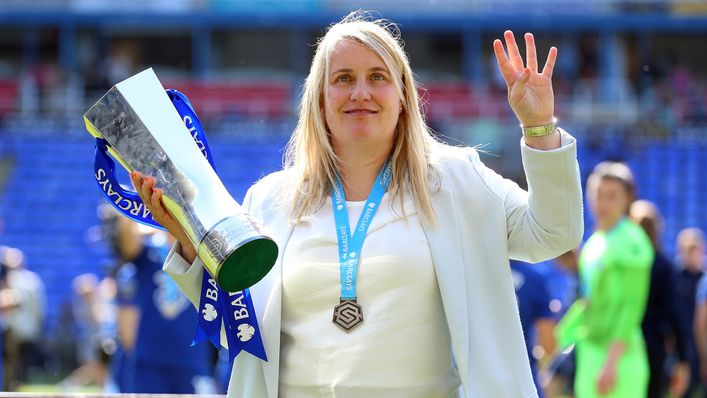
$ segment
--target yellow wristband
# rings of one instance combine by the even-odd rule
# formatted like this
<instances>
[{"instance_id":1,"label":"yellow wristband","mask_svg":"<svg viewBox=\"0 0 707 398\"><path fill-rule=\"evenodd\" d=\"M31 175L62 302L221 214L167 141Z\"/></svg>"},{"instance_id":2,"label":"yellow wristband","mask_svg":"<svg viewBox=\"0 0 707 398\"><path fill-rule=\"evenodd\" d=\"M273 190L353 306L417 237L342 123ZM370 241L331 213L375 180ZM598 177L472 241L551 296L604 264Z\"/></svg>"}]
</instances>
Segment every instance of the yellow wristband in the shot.
<instances>
[{"instance_id":1,"label":"yellow wristband","mask_svg":"<svg viewBox=\"0 0 707 398\"><path fill-rule=\"evenodd\" d=\"M521 126L523 135L527 137L539 137L548 135L553 133L557 130L556 119L553 119L552 123L540 126L526 127Z\"/></svg>"}]
</instances>

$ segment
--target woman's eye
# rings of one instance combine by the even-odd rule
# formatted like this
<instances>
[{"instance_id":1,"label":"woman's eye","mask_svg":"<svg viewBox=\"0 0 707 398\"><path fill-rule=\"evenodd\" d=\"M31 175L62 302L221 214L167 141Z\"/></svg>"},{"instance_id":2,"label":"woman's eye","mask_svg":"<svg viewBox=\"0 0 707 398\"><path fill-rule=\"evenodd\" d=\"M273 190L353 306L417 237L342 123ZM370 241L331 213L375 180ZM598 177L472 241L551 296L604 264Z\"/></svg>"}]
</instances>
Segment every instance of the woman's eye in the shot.
<instances>
[{"instance_id":1,"label":"woman's eye","mask_svg":"<svg viewBox=\"0 0 707 398\"><path fill-rule=\"evenodd\" d=\"M384 80L385 78L382 74L378 73L376 73L371 76L372 81L373 80Z\"/></svg>"},{"instance_id":2,"label":"woman's eye","mask_svg":"<svg viewBox=\"0 0 707 398\"><path fill-rule=\"evenodd\" d=\"M349 76L347 75L341 75L336 78L337 83L338 82L345 82L350 80Z\"/></svg>"}]
</instances>

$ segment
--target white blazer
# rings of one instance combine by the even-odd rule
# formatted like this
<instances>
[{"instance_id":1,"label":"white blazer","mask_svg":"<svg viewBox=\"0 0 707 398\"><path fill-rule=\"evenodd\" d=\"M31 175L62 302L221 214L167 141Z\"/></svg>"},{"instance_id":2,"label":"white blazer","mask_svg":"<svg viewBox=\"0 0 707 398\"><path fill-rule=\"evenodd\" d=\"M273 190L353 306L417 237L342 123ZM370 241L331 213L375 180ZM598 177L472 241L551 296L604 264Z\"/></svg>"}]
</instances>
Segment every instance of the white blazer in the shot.
<instances>
[{"instance_id":1,"label":"white blazer","mask_svg":"<svg viewBox=\"0 0 707 398\"><path fill-rule=\"evenodd\" d=\"M575 139L562 130L562 147L556 150L542 151L529 148L521 141L522 158L529 188L528 193L485 166L473 148L441 150L432 157L441 177L433 185L431 197L437 221L436 225L422 224L431 252L451 337L452 351L465 398L496 398L537 397L524 343L508 259L536 262L556 257L578 246L583 234L582 196ZM288 206L282 206L278 192L288 181L288 170L268 175L250 188L242 205L262 223L279 247L279 256L275 265L266 277L250 289L269 362L265 362L247 353L242 353L235 359L227 397L248 398L278 398L280 348L282 255L294 228L287 218ZM164 268L197 307L203 269L198 259L191 266L179 256L179 247L175 246L166 261Z\"/></svg>"}]
</instances>

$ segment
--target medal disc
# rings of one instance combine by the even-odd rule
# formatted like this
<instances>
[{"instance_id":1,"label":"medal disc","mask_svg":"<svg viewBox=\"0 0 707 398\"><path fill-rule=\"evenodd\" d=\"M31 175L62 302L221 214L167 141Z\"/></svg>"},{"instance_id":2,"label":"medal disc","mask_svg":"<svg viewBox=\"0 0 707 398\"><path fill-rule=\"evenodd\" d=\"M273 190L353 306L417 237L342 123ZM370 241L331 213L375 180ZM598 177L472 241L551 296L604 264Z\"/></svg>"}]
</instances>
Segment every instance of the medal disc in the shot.
<instances>
[{"instance_id":1,"label":"medal disc","mask_svg":"<svg viewBox=\"0 0 707 398\"><path fill-rule=\"evenodd\" d=\"M363 319L362 307L356 301L356 299L341 299L340 303L334 308L333 323L348 332L362 323Z\"/></svg>"}]
</instances>

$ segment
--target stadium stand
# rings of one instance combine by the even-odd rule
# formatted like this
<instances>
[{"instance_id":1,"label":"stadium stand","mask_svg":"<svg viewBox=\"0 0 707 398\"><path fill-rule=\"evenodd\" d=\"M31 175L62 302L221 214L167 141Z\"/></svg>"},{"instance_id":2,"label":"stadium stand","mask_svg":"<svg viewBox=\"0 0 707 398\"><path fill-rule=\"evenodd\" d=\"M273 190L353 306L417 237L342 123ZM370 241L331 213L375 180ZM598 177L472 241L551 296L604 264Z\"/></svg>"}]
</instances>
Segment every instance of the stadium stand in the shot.
<instances>
[{"instance_id":1,"label":"stadium stand","mask_svg":"<svg viewBox=\"0 0 707 398\"><path fill-rule=\"evenodd\" d=\"M61 303L69 299L72 278L83 273L102 273L111 265L106 246L100 240L96 210L97 205L104 200L92 177L94 149L90 139L32 138L15 137L1 140L0 153L3 157L14 159L13 171L2 196L2 204L5 214L5 234L2 241L5 245L21 248L25 252L29 268L42 276L47 287L47 326L50 331L54 329ZM250 184L266 173L277 170L281 164L281 149L283 144L240 145L227 137L212 140L213 155L222 180L236 200L241 200Z\"/></svg>"}]
</instances>

